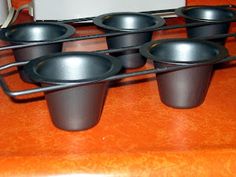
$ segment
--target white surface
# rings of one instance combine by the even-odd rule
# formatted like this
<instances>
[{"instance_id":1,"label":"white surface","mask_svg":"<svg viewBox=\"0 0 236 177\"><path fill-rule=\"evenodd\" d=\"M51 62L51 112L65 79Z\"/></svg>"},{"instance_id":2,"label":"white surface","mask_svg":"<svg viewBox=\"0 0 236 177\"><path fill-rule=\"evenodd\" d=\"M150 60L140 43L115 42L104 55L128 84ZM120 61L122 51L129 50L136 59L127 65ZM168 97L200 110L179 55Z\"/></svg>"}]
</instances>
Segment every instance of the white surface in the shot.
<instances>
[{"instance_id":1,"label":"white surface","mask_svg":"<svg viewBox=\"0 0 236 177\"><path fill-rule=\"evenodd\" d=\"M7 18L9 10L8 3L8 1L6 0L0 0L0 25L2 25L5 21Z\"/></svg>"},{"instance_id":2,"label":"white surface","mask_svg":"<svg viewBox=\"0 0 236 177\"><path fill-rule=\"evenodd\" d=\"M185 5L185 0L97 0L99 1L93 0L32 0L33 4L34 14L34 20L67 20L81 18L97 16L101 14L112 12L119 12L132 11L136 12L156 10L168 9L180 7Z\"/></svg>"}]
</instances>

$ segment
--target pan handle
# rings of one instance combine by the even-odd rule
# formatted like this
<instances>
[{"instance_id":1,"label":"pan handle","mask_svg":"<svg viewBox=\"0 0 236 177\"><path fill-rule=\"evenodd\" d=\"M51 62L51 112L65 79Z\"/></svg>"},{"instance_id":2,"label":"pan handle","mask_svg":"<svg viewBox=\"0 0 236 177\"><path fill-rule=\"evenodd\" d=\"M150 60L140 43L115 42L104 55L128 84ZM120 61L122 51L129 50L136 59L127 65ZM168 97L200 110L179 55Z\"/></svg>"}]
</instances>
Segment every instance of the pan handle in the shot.
<instances>
[{"instance_id":1,"label":"pan handle","mask_svg":"<svg viewBox=\"0 0 236 177\"><path fill-rule=\"evenodd\" d=\"M232 4L226 5L229 7L227 8L232 8L236 9L236 5Z\"/></svg>"},{"instance_id":2,"label":"pan handle","mask_svg":"<svg viewBox=\"0 0 236 177\"><path fill-rule=\"evenodd\" d=\"M27 64L28 62L29 64L29 61L26 61L22 62L14 62L1 66L0 67L0 71L2 71L9 68L22 66Z\"/></svg>"},{"instance_id":3,"label":"pan handle","mask_svg":"<svg viewBox=\"0 0 236 177\"><path fill-rule=\"evenodd\" d=\"M128 77L132 77L142 75L157 73L161 73L178 70L181 69L189 68L189 66L175 66L173 67L167 67L152 69L135 72L123 74L112 76L102 80L97 80L85 82L71 83L67 84L63 84L48 86L41 87L37 88L29 89L25 90L15 91L10 90L2 75L0 75L0 85L5 93L6 94L11 97L15 97L25 95L36 93L43 92L53 91L72 87L85 85L92 84L99 82L109 81L127 78ZM21 64L16 63L9 64L2 67L0 67L0 71L6 69L4 68L8 68L16 66L21 66L24 64L20 63Z\"/></svg>"},{"instance_id":4,"label":"pan handle","mask_svg":"<svg viewBox=\"0 0 236 177\"><path fill-rule=\"evenodd\" d=\"M122 74L115 75L102 80L97 80L85 82L72 83L66 84L62 84L42 87L30 89L25 90L15 91L10 90L2 75L0 75L0 85L5 93L6 94L10 97L14 97L31 94L35 93L52 91L57 90L79 86L97 83L99 82L110 81L131 77L143 75L152 74L160 74L165 72L169 72L178 70L183 69L194 67L196 65L185 65L183 66L175 66L159 68L152 69L134 72ZM24 65L28 63L28 61L24 62L16 62L5 65L0 67L0 71L13 67L16 67ZM232 56L224 59L216 63L222 63L231 61L236 60L236 56Z\"/></svg>"},{"instance_id":5,"label":"pan handle","mask_svg":"<svg viewBox=\"0 0 236 177\"><path fill-rule=\"evenodd\" d=\"M227 57L217 62L216 64L219 64L228 62L236 60L236 56L231 56Z\"/></svg>"}]
</instances>

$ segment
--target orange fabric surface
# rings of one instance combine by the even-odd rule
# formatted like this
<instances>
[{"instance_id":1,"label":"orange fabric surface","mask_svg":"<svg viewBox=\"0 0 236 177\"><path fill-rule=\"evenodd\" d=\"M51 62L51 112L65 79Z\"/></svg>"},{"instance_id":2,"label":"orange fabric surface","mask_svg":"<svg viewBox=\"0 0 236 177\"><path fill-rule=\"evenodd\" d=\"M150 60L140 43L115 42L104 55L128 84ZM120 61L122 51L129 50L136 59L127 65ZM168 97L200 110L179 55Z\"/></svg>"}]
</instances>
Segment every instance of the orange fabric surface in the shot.
<instances>
[{"instance_id":1,"label":"orange fabric surface","mask_svg":"<svg viewBox=\"0 0 236 177\"><path fill-rule=\"evenodd\" d=\"M68 132L57 129L52 123L48 111L47 106L42 94L37 94L21 97L15 100L8 97L0 90L0 101L1 105L0 112L1 121L0 126L0 176L65 176L71 174L85 176L160 176L210 176L215 177L236 175L236 73L235 61L217 68L212 79L205 102L199 107L187 110L170 108L161 103L158 92L157 84L154 75L149 75L126 79L110 88L99 124L93 128L82 132ZM106 49L105 39L97 39L78 42L67 42L63 50L68 51ZM5 78L10 87L15 90L35 87L33 85L24 83L20 80L15 71ZM166 31L156 32L153 39L180 37L186 37L184 28ZM78 26L77 35L98 34L99 30L92 26ZM14 61L11 50L0 53L0 65ZM230 38L226 45L231 55L236 55L235 38ZM167 24L178 24L182 20L170 19ZM27 21L32 19L23 14L20 19ZM152 63L148 62L142 69L152 68ZM236 31L235 23L230 31Z\"/></svg>"}]
</instances>

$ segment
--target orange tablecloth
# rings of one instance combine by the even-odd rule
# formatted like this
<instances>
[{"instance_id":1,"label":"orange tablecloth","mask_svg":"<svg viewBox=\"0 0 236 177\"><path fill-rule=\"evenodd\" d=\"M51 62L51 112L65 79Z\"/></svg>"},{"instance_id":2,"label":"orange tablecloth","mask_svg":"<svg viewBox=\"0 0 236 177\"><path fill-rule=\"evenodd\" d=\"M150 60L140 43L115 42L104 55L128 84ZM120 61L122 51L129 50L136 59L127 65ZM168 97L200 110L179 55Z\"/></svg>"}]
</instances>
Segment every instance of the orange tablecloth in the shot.
<instances>
[{"instance_id":1,"label":"orange tablecloth","mask_svg":"<svg viewBox=\"0 0 236 177\"><path fill-rule=\"evenodd\" d=\"M126 79L116 86L110 88L101 119L97 126L89 130L81 132L67 132L55 128L50 119L46 103L41 94L29 96L12 100L0 90L0 150L0 176L52 176L72 174L76 175L93 176L208 176L216 177L223 176L236 176L236 170L236 71L235 62L216 70L213 77L205 102L197 108L185 110L170 108L161 103L158 93L157 84L154 75L150 75ZM106 49L105 39L97 39L79 42L70 42L65 45L65 51ZM6 77L8 84L14 89L20 89L34 87L29 84L23 83L16 73ZM177 37L185 37L185 29L155 32L154 39ZM92 26L78 26L77 35L95 34L101 31ZM11 51L0 52L0 65L14 60ZM236 55L236 42L234 38L230 38L226 45L232 55ZM177 23L181 20L169 19L168 24ZM23 14L20 22L31 19ZM153 63L149 62L143 69L150 68ZM236 31L236 27L234 24L230 31Z\"/></svg>"}]
</instances>

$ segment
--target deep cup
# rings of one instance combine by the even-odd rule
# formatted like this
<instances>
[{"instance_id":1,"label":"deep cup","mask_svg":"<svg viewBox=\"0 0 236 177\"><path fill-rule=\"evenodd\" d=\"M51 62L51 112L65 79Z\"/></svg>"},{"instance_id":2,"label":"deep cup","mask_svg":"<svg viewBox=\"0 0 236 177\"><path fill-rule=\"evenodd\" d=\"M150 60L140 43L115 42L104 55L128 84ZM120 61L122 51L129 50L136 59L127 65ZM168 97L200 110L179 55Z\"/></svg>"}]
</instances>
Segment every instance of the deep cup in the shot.
<instances>
[{"instance_id":1,"label":"deep cup","mask_svg":"<svg viewBox=\"0 0 236 177\"><path fill-rule=\"evenodd\" d=\"M191 6L187 7L182 7L176 10L176 14L181 17L185 19L186 23L203 22L222 22L217 24L212 24L200 26L192 27L187 27L187 33L189 38L205 37L212 36L219 34L227 34L229 31L230 26L231 22L223 22L226 20L235 20L236 18L236 12L228 8L223 7L211 6ZM226 38L222 38L218 39L214 39L209 41L215 42L219 44L224 45L226 41Z\"/></svg>"},{"instance_id":2,"label":"deep cup","mask_svg":"<svg viewBox=\"0 0 236 177\"><path fill-rule=\"evenodd\" d=\"M119 13L112 13L106 14L99 16L94 19L94 24L103 29L106 33L121 32L134 32L140 30L153 30L164 25L165 21L161 18L142 13L126 12L121 12ZM108 37L106 38L108 47L108 49L115 49L125 47L138 46L150 41L152 37L153 32L152 31L148 32L137 33L124 35ZM121 60L122 64L125 69L139 68L146 64L146 58L141 56L138 49L132 50L127 50L123 52L113 53L110 55L117 57Z\"/></svg>"},{"instance_id":3,"label":"deep cup","mask_svg":"<svg viewBox=\"0 0 236 177\"><path fill-rule=\"evenodd\" d=\"M199 40L195 39L169 39L171 40L156 41L148 43L143 46L140 51L142 55L153 60L155 68L169 67L174 66L190 66L190 68L183 69L170 72L166 72L161 74L156 75L157 79L160 97L162 102L168 106L176 108L191 108L196 107L202 104L206 96L211 79L214 64L228 56L227 49L220 45L212 42Z\"/></svg>"},{"instance_id":4,"label":"deep cup","mask_svg":"<svg viewBox=\"0 0 236 177\"><path fill-rule=\"evenodd\" d=\"M121 67L119 60L110 56L99 54L84 52L69 52L65 53L59 53L46 56L35 59L25 66L25 71L30 78L35 82L38 82L45 86L52 85L65 84L83 82L91 82L100 80L116 74L120 71ZM64 89L46 92L45 95L52 120L56 127L64 130L75 131L88 129L94 126L99 122L103 107L106 97L109 84L108 81L104 81Z\"/></svg>"},{"instance_id":5,"label":"deep cup","mask_svg":"<svg viewBox=\"0 0 236 177\"><path fill-rule=\"evenodd\" d=\"M5 41L9 42L12 44L31 44L37 42L49 42L62 39L68 38L74 34L75 30L72 26L64 24L58 23L47 23L41 22L39 23L28 23L11 26L2 30L0 38ZM29 47L19 48L13 49L13 53L16 61L18 62L31 60L51 53L56 53L62 51L63 43L57 43L53 44L50 44L33 46ZM20 75L22 79L26 82L33 82L29 78L24 72L22 67L20 67Z\"/></svg>"}]
</instances>

